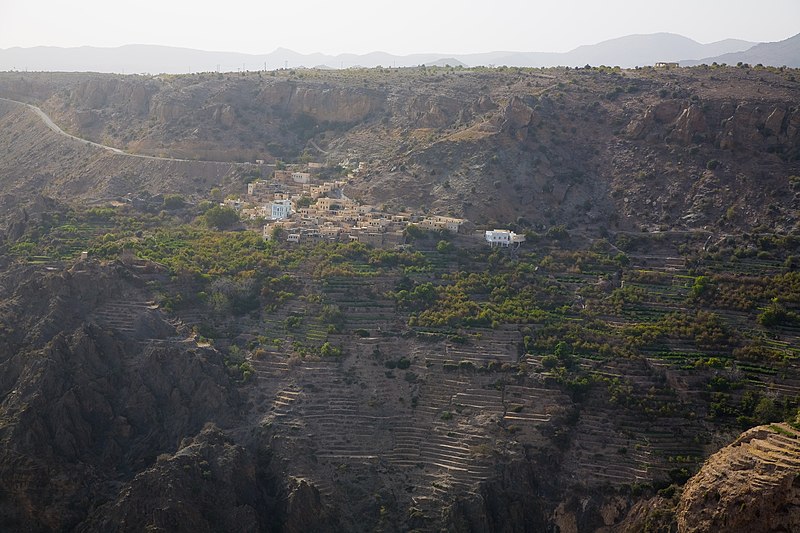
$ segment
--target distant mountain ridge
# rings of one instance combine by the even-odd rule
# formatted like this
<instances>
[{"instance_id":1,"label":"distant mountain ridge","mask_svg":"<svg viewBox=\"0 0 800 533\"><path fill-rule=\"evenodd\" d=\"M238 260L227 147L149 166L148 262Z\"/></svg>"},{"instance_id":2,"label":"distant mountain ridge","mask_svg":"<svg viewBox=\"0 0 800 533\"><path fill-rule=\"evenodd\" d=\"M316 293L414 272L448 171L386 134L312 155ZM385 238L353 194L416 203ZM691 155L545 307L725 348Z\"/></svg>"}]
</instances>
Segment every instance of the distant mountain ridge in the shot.
<instances>
[{"instance_id":1,"label":"distant mountain ridge","mask_svg":"<svg viewBox=\"0 0 800 533\"><path fill-rule=\"evenodd\" d=\"M699 61L705 58L727 54L742 54L756 48L781 44L777 43L759 44L741 40L729 39L708 44L702 44L683 36L669 33L657 33L642 35L631 35L579 47L566 53L498 51L474 54L416 54L401 56L377 51L363 55L353 54L326 55L321 53L303 54L283 48L261 55L201 50L155 45L127 45L114 48L83 47L69 48L50 47L14 48L0 50L0 71L88 71L114 73L181 73L211 71L232 72L239 70L272 70L283 68L413 67L421 65L482 66L502 65L521 67L537 67L599 65L619 66L626 68L649 65L659 61ZM790 42L793 38L783 42L789 50L779 57L794 53L798 57L796 44Z\"/></svg>"},{"instance_id":2,"label":"distant mountain ridge","mask_svg":"<svg viewBox=\"0 0 800 533\"><path fill-rule=\"evenodd\" d=\"M754 65L759 64L770 66L785 66L793 68L800 68L800 33L785 40L772 43L762 43L743 51L726 53L696 61L682 61L681 65L688 66L704 63L709 64L714 62L735 65L740 62Z\"/></svg>"}]
</instances>

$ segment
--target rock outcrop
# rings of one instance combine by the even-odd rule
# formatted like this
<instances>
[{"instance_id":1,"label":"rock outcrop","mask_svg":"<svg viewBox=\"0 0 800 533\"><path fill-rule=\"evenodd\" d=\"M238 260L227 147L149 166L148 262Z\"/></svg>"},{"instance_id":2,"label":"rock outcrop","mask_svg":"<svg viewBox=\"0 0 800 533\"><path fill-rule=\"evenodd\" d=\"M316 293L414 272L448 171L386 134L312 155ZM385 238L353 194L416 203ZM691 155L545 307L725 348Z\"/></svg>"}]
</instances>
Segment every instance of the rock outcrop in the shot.
<instances>
[{"instance_id":1,"label":"rock outcrop","mask_svg":"<svg viewBox=\"0 0 800 533\"><path fill-rule=\"evenodd\" d=\"M734 442L710 457L699 471L685 486L677 511L677 524L681 532L691 533L726 531L800 531L800 432L785 424L755 427L744 433Z\"/></svg>"},{"instance_id":2,"label":"rock outcrop","mask_svg":"<svg viewBox=\"0 0 800 533\"><path fill-rule=\"evenodd\" d=\"M631 138L640 139L646 136L659 126L674 121L681 112L683 107L683 103L677 100L668 100L657 104L650 105L642 115L635 116L627 126L627 133Z\"/></svg>"},{"instance_id":3,"label":"rock outcrop","mask_svg":"<svg viewBox=\"0 0 800 533\"><path fill-rule=\"evenodd\" d=\"M648 138L654 141L664 140L684 146L712 141L724 150L771 152L793 153L797 150L799 139L797 126L800 122L800 117L795 109L787 110L784 104L765 106L758 102L749 101L739 102L721 101L702 104L697 101L669 100L648 106L644 114L634 116L626 127L626 133L629 138L638 140Z\"/></svg>"},{"instance_id":4,"label":"rock outcrop","mask_svg":"<svg viewBox=\"0 0 800 533\"><path fill-rule=\"evenodd\" d=\"M216 427L208 426L196 436L184 439L175 454L164 454L151 466L139 474L120 491L116 499L95 509L76 530L80 532L110 532L166 531L183 532L230 531L248 532L275 530L277 519L272 510L275 505L275 493L270 481L247 450L235 444Z\"/></svg>"},{"instance_id":5,"label":"rock outcrop","mask_svg":"<svg viewBox=\"0 0 800 533\"><path fill-rule=\"evenodd\" d=\"M530 462L521 461L502 466L500 475L491 481L483 484L478 491L458 498L446 511L446 521L451 531L460 532L485 531L544 531L548 525L547 508L548 504L547 497L553 494L550 479L535 470Z\"/></svg>"},{"instance_id":6,"label":"rock outcrop","mask_svg":"<svg viewBox=\"0 0 800 533\"><path fill-rule=\"evenodd\" d=\"M402 110L415 120L415 126L422 128L445 128L452 125L462 114L465 106L460 101L442 96L426 95L412 98L408 105L408 109Z\"/></svg>"},{"instance_id":7,"label":"rock outcrop","mask_svg":"<svg viewBox=\"0 0 800 533\"><path fill-rule=\"evenodd\" d=\"M670 136L670 140L674 140L683 145L688 145L694 142L700 142L709 131L704 113L701 107L695 104L691 104L683 110L675 121L675 127Z\"/></svg>"},{"instance_id":8,"label":"rock outcrop","mask_svg":"<svg viewBox=\"0 0 800 533\"><path fill-rule=\"evenodd\" d=\"M528 136L528 130L534 118L534 110L520 98L516 97L512 97L508 103L503 109L501 126L502 130L513 136L520 141L525 141Z\"/></svg>"},{"instance_id":9,"label":"rock outcrop","mask_svg":"<svg viewBox=\"0 0 800 533\"><path fill-rule=\"evenodd\" d=\"M256 99L269 111L292 116L306 115L319 122L346 123L353 123L363 120L369 115L380 110L383 104L383 96L373 91L361 89L350 89L338 87L322 87L291 82L279 82L269 85L261 90Z\"/></svg>"}]
</instances>

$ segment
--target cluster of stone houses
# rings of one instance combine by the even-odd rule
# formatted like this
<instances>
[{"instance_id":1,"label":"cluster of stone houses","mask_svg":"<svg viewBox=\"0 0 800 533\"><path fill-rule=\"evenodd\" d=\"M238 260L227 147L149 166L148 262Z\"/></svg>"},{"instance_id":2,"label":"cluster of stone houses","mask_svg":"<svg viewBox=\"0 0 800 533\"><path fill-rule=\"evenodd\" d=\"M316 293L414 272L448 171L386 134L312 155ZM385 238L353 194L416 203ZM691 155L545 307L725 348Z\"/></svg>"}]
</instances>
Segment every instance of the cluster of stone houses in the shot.
<instances>
[{"instance_id":1,"label":"cluster of stone houses","mask_svg":"<svg viewBox=\"0 0 800 533\"><path fill-rule=\"evenodd\" d=\"M271 239L276 227L281 229L289 242L298 242L322 240L343 242L354 241L363 242L377 246L395 246L403 243L403 231L411 219L411 214L391 214L382 212L369 205L361 205L339 194L332 197L326 196L318 197L311 205L300 207L293 211L290 217L280 219L274 218L262 227L264 239Z\"/></svg>"},{"instance_id":2,"label":"cluster of stone houses","mask_svg":"<svg viewBox=\"0 0 800 533\"><path fill-rule=\"evenodd\" d=\"M463 234L470 234L474 232L475 228L474 224L465 219L435 215L422 218L417 224L424 229L433 230L446 230L452 233Z\"/></svg>"},{"instance_id":3,"label":"cluster of stone houses","mask_svg":"<svg viewBox=\"0 0 800 533\"><path fill-rule=\"evenodd\" d=\"M246 198L228 199L225 204L238 210L243 218L266 220L262 228L263 239L269 240L278 235L293 243L321 241L348 242L356 241L382 247L395 247L404 244L404 229L413 222L423 229L447 231L456 234L474 235L475 225L465 219L438 215L418 216L411 213L389 213L381 211L370 205L361 205L344 195L346 180L320 181L314 179L315 174L322 166L311 164L305 167L275 170L270 180L257 180L248 184ZM493 246L515 246L525 238L507 230L486 231L486 241Z\"/></svg>"}]
</instances>

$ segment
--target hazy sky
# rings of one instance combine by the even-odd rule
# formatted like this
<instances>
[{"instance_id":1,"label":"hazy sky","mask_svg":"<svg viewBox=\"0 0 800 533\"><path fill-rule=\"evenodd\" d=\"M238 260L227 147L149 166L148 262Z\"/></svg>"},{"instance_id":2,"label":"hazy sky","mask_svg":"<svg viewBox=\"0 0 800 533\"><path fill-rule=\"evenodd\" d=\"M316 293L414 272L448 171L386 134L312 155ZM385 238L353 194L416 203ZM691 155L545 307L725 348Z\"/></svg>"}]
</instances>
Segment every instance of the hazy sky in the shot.
<instances>
[{"instance_id":1,"label":"hazy sky","mask_svg":"<svg viewBox=\"0 0 800 533\"><path fill-rule=\"evenodd\" d=\"M0 48L39 46L117 46L125 44L159 44L212 50L267 54L280 46L304 53L364 53L378 50L396 54L424 52L447 53L466 53L502 50L564 52L579 46L635 33L675 32L704 43L729 38L774 42L800 33L800 0L544 0L405 0L401 1L313 0L254 1L146 0L119 2L112 0L0 0Z\"/></svg>"}]
</instances>

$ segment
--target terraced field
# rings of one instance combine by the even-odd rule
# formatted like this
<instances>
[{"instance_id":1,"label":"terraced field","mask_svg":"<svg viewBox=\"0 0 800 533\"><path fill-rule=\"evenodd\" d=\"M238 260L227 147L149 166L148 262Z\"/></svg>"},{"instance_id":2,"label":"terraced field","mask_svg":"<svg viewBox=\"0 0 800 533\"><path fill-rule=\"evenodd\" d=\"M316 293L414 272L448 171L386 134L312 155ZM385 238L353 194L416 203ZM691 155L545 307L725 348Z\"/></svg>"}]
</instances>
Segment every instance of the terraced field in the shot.
<instances>
[{"instance_id":1,"label":"terraced field","mask_svg":"<svg viewBox=\"0 0 800 533\"><path fill-rule=\"evenodd\" d=\"M415 251L389 252L358 245L292 246L262 243L237 233L219 236L218 249L234 243L237 256L210 249L202 261L216 261L214 276L203 273L204 262L188 275L198 244L185 240L204 233L185 231L165 235L161 250L140 250L149 260L130 259L123 262L143 290L95 308L90 317L99 326L145 343L193 342L214 343L242 388L249 425L235 430L242 440L264 435L283 472L310 481L349 524L366 514L379 521L389 515L422 530L444 522L442 513L457 501L485 499L487 487L508 478L509 471L528 463L552 472L555 499L575 489L607 494L657 490L684 483L716 449L745 428L794 418L800 398L800 282L789 258L799 247L793 240L782 249L731 260L721 253L688 247L683 255L657 238L626 253L602 243L559 243L542 239L520 255L470 246L431 252L432 240ZM774 458L777 436L752 452L787 465L794 459ZM151 316L167 313L175 330L153 330ZM114 234L114 226L86 230L85 240L96 240L99 230ZM242 287L249 287L244 309L232 306ZM177 267L169 250L191 250ZM159 244L157 236L136 243L137 247Z\"/></svg>"},{"instance_id":2,"label":"terraced field","mask_svg":"<svg viewBox=\"0 0 800 533\"><path fill-rule=\"evenodd\" d=\"M748 394L794 406L797 398L796 329L783 327L769 333L768 345L786 355L781 361L737 360L733 344L715 348L682 329L656 335L635 332L685 315L693 318L698 311L715 314L714 323L737 331L743 342L766 337L752 312L731 312L697 305L691 298L692 285L701 273L711 275L718 264L689 268L683 258L631 254L629 266L612 268L605 258L585 265L584 272L545 272L533 274L554 294L553 303L573 302L540 322L407 326L411 312L400 308L391 294L404 277L417 285L429 282L443 290L449 286L453 258L427 262L427 271L404 276L403 271L357 264L353 275L306 281L302 299L292 300L262 318L261 325L279 342L251 361L255 373L248 386L259 416L272 434L279 455L320 489L324 497L355 510L347 494L366 468L377 473L381 486L394 487L395 506L433 522L446 504L473 492L500 474L497 465L526 451L560 450L557 459L562 476L583 487L628 487L682 483L714 449L714 436L720 427L734 430ZM342 348L342 356L297 355L297 338L316 346L327 342ZM316 316L322 305L335 306L344 316L344 327L330 330ZM781 273L775 262L747 261L741 275ZM492 295L470 292L469 300L489 306ZM297 330L286 330L285 321L292 316L303 317ZM630 301L612 302L616 290L636 297ZM564 339L573 346L553 363ZM571 342L576 331L587 340L585 345ZM532 256L502 266L513 270ZM308 294L321 295L317 303L308 304ZM550 338L555 330L564 333L563 339Z\"/></svg>"}]
</instances>

